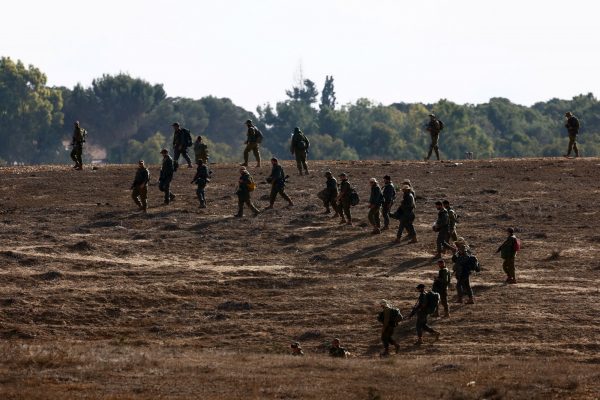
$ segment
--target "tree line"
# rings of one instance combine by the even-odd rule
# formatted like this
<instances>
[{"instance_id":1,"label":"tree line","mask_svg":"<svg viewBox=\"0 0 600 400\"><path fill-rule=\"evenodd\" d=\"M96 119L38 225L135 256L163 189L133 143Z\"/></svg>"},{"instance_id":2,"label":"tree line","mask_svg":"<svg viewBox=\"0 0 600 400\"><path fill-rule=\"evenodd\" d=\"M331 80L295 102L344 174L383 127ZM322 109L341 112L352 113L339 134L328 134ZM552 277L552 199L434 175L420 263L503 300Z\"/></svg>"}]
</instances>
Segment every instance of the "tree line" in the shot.
<instances>
[{"instance_id":1,"label":"tree line","mask_svg":"<svg viewBox=\"0 0 600 400\"><path fill-rule=\"evenodd\" d=\"M169 148L172 135L170 124L176 120L196 135L202 135L210 147L211 162L240 161L245 134L244 121L251 118L264 134L263 153L285 159L290 158L289 144L293 128L299 126L311 140L310 158L342 160L367 159L421 159L426 153L430 139L425 127L430 111L444 122L445 128L440 137L440 147L443 159L462 159L466 152L472 152L476 158L546 156L560 156L566 151L565 111L572 111L581 121L579 140L583 156L600 156L600 103L591 93L577 96L570 100L555 99L537 103L529 107L515 104L504 98L493 98L485 104L458 104L443 99L434 104L408 103L380 104L364 98L344 105L336 103L334 76L326 76L321 90L311 79L302 79L285 92L285 98L277 103L260 106L253 112L236 105L229 99L210 96L195 99L167 96L161 84L153 84L126 74L104 75L94 80L88 88L79 84L72 88L48 86L46 75L36 67L2 56L0 65L0 164L69 163L69 145L74 121L79 120L87 130L86 157L101 153L103 161L114 163L135 163L139 158L155 164L160 160L159 150L163 147Z\"/></svg>"}]
</instances>

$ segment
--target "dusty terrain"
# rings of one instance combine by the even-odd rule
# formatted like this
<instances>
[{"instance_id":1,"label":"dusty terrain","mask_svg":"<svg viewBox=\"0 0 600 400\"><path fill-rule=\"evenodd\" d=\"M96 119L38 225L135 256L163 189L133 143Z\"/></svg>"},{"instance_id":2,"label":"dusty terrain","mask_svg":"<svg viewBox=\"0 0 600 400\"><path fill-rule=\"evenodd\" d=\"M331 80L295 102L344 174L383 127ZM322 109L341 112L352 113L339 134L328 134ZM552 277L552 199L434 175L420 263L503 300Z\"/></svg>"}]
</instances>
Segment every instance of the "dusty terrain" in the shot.
<instances>
[{"instance_id":1,"label":"dusty terrain","mask_svg":"<svg viewBox=\"0 0 600 400\"><path fill-rule=\"evenodd\" d=\"M600 216L596 203L600 192L600 159L539 159L444 162L312 162L313 175L298 178L291 162L283 163L291 178L287 190L297 205L285 210L283 200L257 217L233 218L236 208L237 165L213 165L214 177L207 190L208 208L200 211L191 180L195 169L176 172L173 190L178 196L174 203L165 207L156 185L150 186L150 208L146 216L137 211L128 191L136 166L101 166L96 170L73 171L65 166L1 168L0 175L0 391L1 399L56 399L259 398L295 399L498 398L600 398L599 256ZM458 233L466 238L481 261L484 270L473 278L476 305L451 305L451 318L434 320L433 325L444 334L438 342L414 347L414 320L402 323L396 334L402 345L400 355L380 360L379 326L375 318L379 298L389 299L407 315L416 297L414 286L421 281L429 284L437 269L432 260L435 236L430 227L436 216L434 201L448 197L461 217ZM373 237L366 225L368 178L390 174L397 183L409 177L417 190L417 244L392 245L395 229ZM357 224L350 228L326 216L316 194L324 185L323 172L329 168L336 174L345 170L364 201L353 210ZM524 242L517 261L517 285L506 285L496 250L510 225ZM326 356L328 342L336 335L353 355L349 360L333 360ZM308 357L288 357L289 343L300 340ZM262 208L267 205L268 186L261 183L253 196ZM249 168L258 181L267 176L271 167ZM158 176L158 166L151 167L153 184Z\"/></svg>"}]
</instances>

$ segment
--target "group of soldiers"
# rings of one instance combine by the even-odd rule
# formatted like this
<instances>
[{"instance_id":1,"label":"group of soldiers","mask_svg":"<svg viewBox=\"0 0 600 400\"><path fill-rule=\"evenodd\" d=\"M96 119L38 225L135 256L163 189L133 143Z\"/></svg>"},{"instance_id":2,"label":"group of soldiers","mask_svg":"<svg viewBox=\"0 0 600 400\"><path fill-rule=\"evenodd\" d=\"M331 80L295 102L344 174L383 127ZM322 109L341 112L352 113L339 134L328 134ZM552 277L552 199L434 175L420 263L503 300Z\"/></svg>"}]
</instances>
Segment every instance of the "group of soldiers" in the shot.
<instances>
[{"instance_id":1,"label":"group of soldiers","mask_svg":"<svg viewBox=\"0 0 600 400\"><path fill-rule=\"evenodd\" d=\"M428 325L428 316L440 317L439 309L443 308L442 318L449 318L448 293L453 275L456 280L456 303L474 304L473 291L470 282L471 273L480 271L479 263L464 238L457 236L458 216L448 200L435 201L438 216L432 227L437 234L435 259L437 259L438 274L431 284L431 291L422 283L415 287L419 297L407 318L416 317L417 345L423 343L423 332L429 332L437 340L441 333ZM413 184L406 178L397 189L389 175L385 175L381 186L376 178L369 178L368 221L372 228L371 234L379 234L390 229L390 222L392 218L400 222L393 243L401 243L404 239L410 244L418 242L414 224L415 218L416 196ZM193 146L197 169L191 183L197 185L196 192L201 209L206 207L205 189L211 178L211 172L208 165L208 148L200 135L193 143L189 130L182 128L179 123L173 123L173 159L166 148L160 151L163 158L157 187L164 193L164 205L170 204L176 197L170 188L181 155L191 169L192 162L187 149ZM325 208L324 214L334 213L340 224L353 225L352 207L358 203L358 195L349 180L349 173L339 173L339 183L330 170L325 175L325 188L318 194ZM257 186L248 168L249 153L253 152L258 168L261 164L260 145L264 136L251 120L246 120L247 136L243 153L244 161L240 166L236 193L238 198L238 211L234 217L243 217L245 205L255 216L261 212L252 201L252 193ZM388 356L391 345L399 352L399 344L393 339L394 329L404 318L398 309L385 299L379 302L381 309L377 319L382 323L381 338L384 348L381 356ZM288 177L276 157L271 159L271 172L266 180L270 185L269 205L264 209L272 209L278 195L287 202L287 208L295 205L285 190ZM506 275L506 283L516 284L515 257L520 248L520 240L516 238L514 228L507 228L507 237L497 250L503 260L503 269ZM133 200L142 211L148 210L147 197L150 174L144 161L140 160L131 188ZM311 174L306 161L310 142L299 128L294 128L289 151L295 156L299 176ZM431 113L427 128L432 138L427 160L434 154L440 159L438 143L440 133L445 125ZM74 168L82 169L81 155L86 133L76 121L73 137L73 150L71 156L75 162ZM572 150L579 156L576 140L579 128L579 121L569 111L565 125L569 133L569 149L565 156L570 156ZM336 338L332 341L329 353L332 357L347 357L350 353L340 345L340 339ZM446 266L443 256L447 251L451 251L453 266L452 273ZM304 351L298 341L291 344L293 355L303 355Z\"/></svg>"}]
</instances>

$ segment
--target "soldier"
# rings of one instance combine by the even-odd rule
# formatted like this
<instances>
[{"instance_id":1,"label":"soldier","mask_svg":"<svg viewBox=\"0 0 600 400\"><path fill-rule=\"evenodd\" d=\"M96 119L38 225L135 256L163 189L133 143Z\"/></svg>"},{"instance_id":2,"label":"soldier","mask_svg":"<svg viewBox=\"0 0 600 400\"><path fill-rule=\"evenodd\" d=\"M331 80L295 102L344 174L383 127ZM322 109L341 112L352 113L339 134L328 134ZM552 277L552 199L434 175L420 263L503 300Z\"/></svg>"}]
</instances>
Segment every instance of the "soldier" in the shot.
<instances>
[{"instance_id":1,"label":"soldier","mask_svg":"<svg viewBox=\"0 0 600 400\"><path fill-rule=\"evenodd\" d=\"M332 357L343 358L347 358L349 354L346 350L345 348L340 346L340 339L336 338L334 338L331 344L331 346L329 350L329 355Z\"/></svg>"},{"instance_id":2,"label":"soldier","mask_svg":"<svg viewBox=\"0 0 600 400\"><path fill-rule=\"evenodd\" d=\"M170 185L173 178L174 168L173 159L171 158L167 149L163 148L160 153L163 157L162 167L160 171L159 182L158 181L160 191L164 192L164 204L167 205L177 197L170 191Z\"/></svg>"},{"instance_id":3,"label":"soldier","mask_svg":"<svg viewBox=\"0 0 600 400\"><path fill-rule=\"evenodd\" d=\"M249 152L252 151L255 157L257 162L256 167L260 167L260 161L261 161L259 149L259 145L262 141L262 134L258 128L254 126L251 120L246 120L247 132L247 139L245 142L246 146L243 153L244 159L244 163L240 165L247 167L248 163Z\"/></svg>"},{"instance_id":4,"label":"soldier","mask_svg":"<svg viewBox=\"0 0 600 400\"><path fill-rule=\"evenodd\" d=\"M188 148L192 146L192 140L191 136L190 131L184 128L181 128L179 123L175 121L172 125L174 132L173 138L174 160L174 171L178 170L178 161L181 154L188 163L188 168L192 168L191 160L188 154Z\"/></svg>"},{"instance_id":5,"label":"soldier","mask_svg":"<svg viewBox=\"0 0 600 400\"><path fill-rule=\"evenodd\" d=\"M73 148L70 155L71 159L75 162L73 169L78 170L82 170L82 161L83 145L85 142L85 138L87 133L86 130L80 127L79 121L74 121L74 130L72 139L72 143Z\"/></svg>"},{"instance_id":6,"label":"soldier","mask_svg":"<svg viewBox=\"0 0 600 400\"><path fill-rule=\"evenodd\" d=\"M309 172L306 161L309 147L310 143L308 139L301 130L297 127L295 127L291 142L290 150L292 155L295 155L296 162L300 177L303 175L303 168L307 176Z\"/></svg>"},{"instance_id":7,"label":"soldier","mask_svg":"<svg viewBox=\"0 0 600 400\"><path fill-rule=\"evenodd\" d=\"M371 188L370 192L369 205L368 204L369 209L368 218L369 222L373 227L372 234L381 234L380 212L381 206L383 200L383 196L380 188L376 179L377 178L370 178L370 184Z\"/></svg>"},{"instance_id":8,"label":"soldier","mask_svg":"<svg viewBox=\"0 0 600 400\"><path fill-rule=\"evenodd\" d=\"M259 214L259 210L255 207L251 200L250 189L251 185L254 185L252 178L246 168L247 167L241 167L239 171L240 173L240 177L238 183L238 188L236 192L238 196L238 212L234 217L243 217L243 207L245 203L253 212L255 216Z\"/></svg>"},{"instance_id":9,"label":"soldier","mask_svg":"<svg viewBox=\"0 0 600 400\"><path fill-rule=\"evenodd\" d=\"M573 149L575 153L575 157L579 157L579 154L577 146L576 141L580 126L579 121L570 111L565 114L566 120L565 127L567 128L569 139L568 151L565 155L565 157L569 157Z\"/></svg>"},{"instance_id":10,"label":"soldier","mask_svg":"<svg viewBox=\"0 0 600 400\"><path fill-rule=\"evenodd\" d=\"M418 300L410 314L408 318L412 318L416 313L417 317L416 328L418 338L415 344L419 345L423 343L422 334L423 336L423 331L426 331L434 335L435 335L435 340L438 340L441 333L433 329L427 325L427 315L428 317L427 308L428 307L427 300L427 293L425 290L425 284L419 284L415 289L420 293Z\"/></svg>"},{"instance_id":11,"label":"soldier","mask_svg":"<svg viewBox=\"0 0 600 400\"><path fill-rule=\"evenodd\" d=\"M339 176L341 181L339 194L336 199L338 205L338 209L341 217L340 224L346 224L352 226L351 203L350 195L352 190L351 186L346 173L341 173Z\"/></svg>"},{"instance_id":12,"label":"soldier","mask_svg":"<svg viewBox=\"0 0 600 400\"><path fill-rule=\"evenodd\" d=\"M441 203L443 203L443 207L447 210L449 219L448 224L449 238L453 241L457 241L458 239L457 233L456 230L456 225L458 222L457 214L456 213L452 208L448 200L445 200Z\"/></svg>"},{"instance_id":13,"label":"soldier","mask_svg":"<svg viewBox=\"0 0 600 400\"><path fill-rule=\"evenodd\" d=\"M410 180L408 179L404 179L402 183L402 185L408 185L410 187L410 191L413 196L416 202L416 194L414 190L414 188Z\"/></svg>"},{"instance_id":14,"label":"soldier","mask_svg":"<svg viewBox=\"0 0 600 400\"><path fill-rule=\"evenodd\" d=\"M449 237L449 220L448 211L443 207L443 203L437 200L435 204L438 211L438 217L434 226L434 231L438 232L436 243L437 248L437 252L434 258L436 259L442 257L442 249L448 249L454 252L455 248L448 243Z\"/></svg>"},{"instance_id":15,"label":"soldier","mask_svg":"<svg viewBox=\"0 0 600 400\"><path fill-rule=\"evenodd\" d=\"M398 310L390 306L386 299L381 299L380 304L382 311L378 318L382 324L381 339L384 346L384 352L379 355L383 357L389 356L389 345L394 345L396 354L399 353L400 345L392 338L395 328L402 317Z\"/></svg>"},{"instance_id":16,"label":"soldier","mask_svg":"<svg viewBox=\"0 0 600 400\"><path fill-rule=\"evenodd\" d=\"M198 136L195 143L194 141L193 151L194 149L195 159L196 161L201 160L202 160L205 165L208 165L208 149L206 144L202 141L202 138L199 134Z\"/></svg>"},{"instance_id":17,"label":"soldier","mask_svg":"<svg viewBox=\"0 0 600 400\"><path fill-rule=\"evenodd\" d=\"M416 243L418 242L415 229L413 224L415 219L415 215L414 211L415 207L415 202L411 186L406 184L402 186L403 197L399 207L395 215L400 220L396 238L393 243L400 243L401 241L403 231L406 229L408 233L409 243Z\"/></svg>"},{"instance_id":18,"label":"soldier","mask_svg":"<svg viewBox=\"0 0 600 400\"><path fill-rule=\"evenodd\" d=\"M282 166L278 164L277 158L271 158L272 168L271 175L267 178L267 182L271 183L270 202L269 206L265 209L272 209L277 195L278 194L285 199L288 203L288 207L292 207L294 205L292 201L289 196L285 192L285 185L287 177L284 172Z\"/></svg>"},{"instance_id":19,"label":"soldier","mask_svg":"<svg viewBox=\"0 0 600 400\"><path fill-rule=\"evenodd\" d=\"M299 342L293 342L291 345L292 353L290 353L294 356L304 356L304 353L301 347Z\"/></svg>"},{"instance_id":20,"label":"soldier","mask_svg":"<svg viewBox=\"0 0 600 400\"><path fill-rule=\"evenodd\" d=\"M325 173L326 181L326 188L323 190L322 195L323 202L326 209L324 214L330 214L331 212L330 208L332 208L335 212L334 218L335 217L339 216L339 212L338 207L336 203L336 199L338 195L338 188L337 181L329 170Z\"/></svg>"},{"instance_id":21,"label":"soldier","mask_svg":"<svg viewBox=\"0 0 600 400\"><path fill-rule=\"evenodd\" d=\"M473 293L470 283L470 275L472 271L477 271L479 267L477 260L471 253L466 241L462 238L458 238L460 239L454 243L458 247L452 258L454 265L453 269L457 280L457 303L461 303L465 294L469 298L466 304L474 304Z\"/></svg>"},{"instance_id":22,"label":"soldier","mask_svg":"<svg viewBox=\"0 0 600 400\"><path fill-rule=\"evenodd\" d=\"M433 283L432 290L440 295L440 303L444 308L444 313L443 317L449 317L448 294L448 290L451 280L451 276L450 272L446 267L444 260L440 259L437 263L439 270L438 275L435 279ZM439 317L439 306L434 313L434 317Z\"/></svg>"},{"instance_id":23,"label":"soldier","mask_svg":"<svg viewBox=\"0 0 600 400\"><path fill-rule=\"evenodd\" d=\"M438 143L439 141L439 136L440 132L444 129L444 125L442 121L436 118L435 114L429 114L430 120L427 125L426 130L430 133L431 137L431 143L428 154L425 160L429 160L433 151L435 151L436 156L438 161L440 160Z\"/></svg>"},{"instance_id":24,"label":"soldier","mask_svg":"<svg viewBox=\"0 0 600 400\"><path fill-rule=\"evenodd\" d=\"M197 159L197 163L198 167L195 175L191 182L193 184L197 184L197 188L196 193L198 197L200 204L199 208L206 208L205 189L206 185L210 182L210 172L207 166L202 159Z\"/></svg>"},{"instance_id":25,"label":"soldier","mask_svg":"<svg viewBox=\"0 0 600 400\"><path fill-rule=\"evenodd\" d=\"M515 265L515 260L516 254L520 247L520 243L514 234L514 228L507 228L508 237L497 250L496 253L500 252L500 254L503 260L503 269L507 276L506 282L510 284L516 284Z\"/></svg>"},{"instance_id":26,"label":"soldier","mask_svg":"<svg viewBox=\"0 0 600 400\"><path fill-rule=\"evenodd\" d=\"M148 169L147 169L143 160L138 161L138 168L133 182L131 186L132 193L132 197L134 201L143 212L147 212L147 185L150 178L150 174Z\"/></svg>"},{"instance_id":27,"label":"soldier","mask_svg":"<svg viewBox=\"0 0 600 400\"><path fill-rule=\"evenodd\" d=\"M396 191L394 186L389 175L385 175L383 179L384 179L384 185L382 191L383 198L382 211L384 221L384 225L382 230L388 230L389 228L390 217L389 216L391 209L396 197Z\"/></svg>"}]
</instances>

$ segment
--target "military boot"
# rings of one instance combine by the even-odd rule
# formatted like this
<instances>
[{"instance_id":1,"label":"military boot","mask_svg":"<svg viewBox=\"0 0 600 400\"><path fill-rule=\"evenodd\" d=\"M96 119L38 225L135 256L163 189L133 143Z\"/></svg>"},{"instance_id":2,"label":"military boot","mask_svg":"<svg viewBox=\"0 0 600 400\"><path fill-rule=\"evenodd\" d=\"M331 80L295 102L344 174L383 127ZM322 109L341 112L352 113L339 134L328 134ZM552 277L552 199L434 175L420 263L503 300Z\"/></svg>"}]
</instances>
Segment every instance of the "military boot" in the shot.
<instances>
[{"instance_id":1,"label":"military boot","mask_svg":"<svg viewBox=\"0 0 600 400\"><path fill-rule=\"evenodd\" d=\"M303 176L303 173L301 169L297 170L299 171L298 174L299 176Z\"/></svg>"},{"instance_id":2,"label":"military boot","mask_svg":"<svg viewBox=\"0 0 600 400\"><path fill-rule=\"evenodd\" d=\"M202 201L200 204L200 208L206 208L206 201Z\"/></svg>"},{"instance_id":3,"label":"military boot","mask_svg":"<svg viewBox=\"0 0 600 400\"><path fill-rule=\"evenodd\" d=\"M474 300L473 297L469 297L469 298L465 304L474 304Z\"/></svg>"},{"instance_id":4,"label":"military boot","mask_svg":"<svg viewBox=\"0 0 600 400\"><path fill-rule=\"evenodd\" d=\"M400 351L400 345L396 343L394 346L395 346L395 351L397 355Z\"/></svg>"},{"instance_id":5,"label":"military boot","mask_svg":"<svg viewBox=\"0 0 600 400\"><path fill-rule=\"evenodd\" d=\"M345 218L343 217L342 217L339 223L340 225L342 224L346 224L347 222Z\"/></svg>"},{"instance_id":6,"label":"military boot","mask_svg":"<svg viewBox=\"0 0 600 400\"><path fill-rule=\"evenodd\" d=\"M421 345L423 344L423 340L422 337L418 337L415 343L416 346Z\"/></svg>"},{"instance_id":7,"label":"military boot","mask_svg":"<svg viewBox=\"0 0 600 400\"><path fill-rule=\"evenodd\" d=\"M450 317L449 312L450 311L446 310L443 315L443 318L448 318Z\"/></svg>"},{"instance_id":8,"label":"military boot","mask_svg":"<svg viewBox=\"0 0 600 400\"><path fill-rule=\"evenodd\" d=\"M435 342L436 341L440 339L439 338L441 335L442 334L438 331L433 330L435 331L431 332L434 337Z\"/></svg>"},{"instance_id":9,"label":"military boot","mask_svg":"<svg viewBox=\"0 0 600 400\"><path fill-rule=\"evenodd\" d=\"M415 236L414 236L407 242L410 244L418 243L417 237Z\"/></svg>"}]
</instances>

